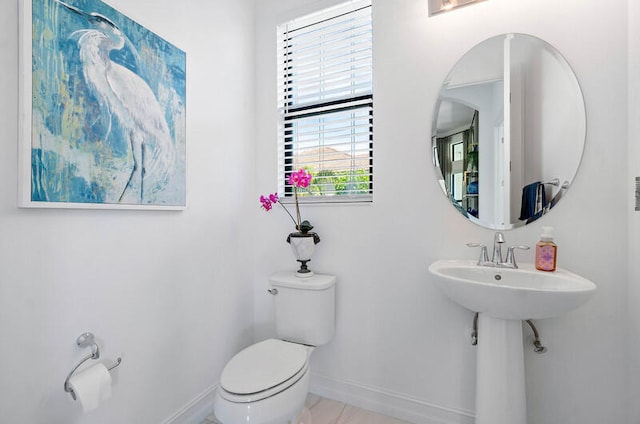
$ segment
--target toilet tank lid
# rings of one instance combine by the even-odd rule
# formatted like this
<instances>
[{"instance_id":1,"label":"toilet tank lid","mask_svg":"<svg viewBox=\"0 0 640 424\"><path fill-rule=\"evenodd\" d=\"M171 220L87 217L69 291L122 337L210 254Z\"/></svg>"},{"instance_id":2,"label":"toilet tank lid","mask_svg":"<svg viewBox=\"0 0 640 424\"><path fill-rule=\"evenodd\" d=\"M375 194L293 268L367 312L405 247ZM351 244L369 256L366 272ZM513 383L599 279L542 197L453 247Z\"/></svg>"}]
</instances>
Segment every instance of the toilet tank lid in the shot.
<instances>
[{"instance_id":1,"label":"toilet tank lid","mask_svg":"<svg viewBox=\"0 0 640 424\"><path fill-rule=\"evenodd\" d=\"M275 339L268 339L248 347L237 354L231 359L222 372L220 384L228 392L242 395L258 393L278 385L289 379L307 365L309 348L307 346Z\"/></svg>"},{"instance_id":2,"label":"toilet tank lid","mask_svg":"<svg viewBox=\"0 0 640 424\"><path fill-rule=\"evenodd\" d=\"M295 272L278 272L271 276L270 280L271 286L293 288L305 290L324 290L335 285L336 281L336 277L332 275L315 274L310 277L297 277Z\"/></svg>"}]
</instances>

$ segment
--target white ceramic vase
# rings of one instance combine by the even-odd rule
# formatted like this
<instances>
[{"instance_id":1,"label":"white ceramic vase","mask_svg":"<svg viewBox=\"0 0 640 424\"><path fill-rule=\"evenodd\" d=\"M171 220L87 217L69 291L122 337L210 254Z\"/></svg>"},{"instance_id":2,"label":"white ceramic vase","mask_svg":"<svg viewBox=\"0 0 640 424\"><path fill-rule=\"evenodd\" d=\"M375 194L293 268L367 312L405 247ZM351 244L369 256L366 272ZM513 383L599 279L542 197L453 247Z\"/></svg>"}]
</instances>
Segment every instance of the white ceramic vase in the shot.
<instances>
[{"instance_id":1,"label":"white ceramic vase","mask_svg":"<svg viewBox=\"0 0 640 424\"><path fill-rule=\"evenodd\" d=\"M301 263L301 267L296 274L299 277L309 277L313 275L313 273L307 266L307 262L309 262L315 250L315 245L320 242L320 238L316 233L310 232L302 233L301 231L288 234L287 241L290 245L293 253L297 261Z\"/></svg>"}]
</instances>

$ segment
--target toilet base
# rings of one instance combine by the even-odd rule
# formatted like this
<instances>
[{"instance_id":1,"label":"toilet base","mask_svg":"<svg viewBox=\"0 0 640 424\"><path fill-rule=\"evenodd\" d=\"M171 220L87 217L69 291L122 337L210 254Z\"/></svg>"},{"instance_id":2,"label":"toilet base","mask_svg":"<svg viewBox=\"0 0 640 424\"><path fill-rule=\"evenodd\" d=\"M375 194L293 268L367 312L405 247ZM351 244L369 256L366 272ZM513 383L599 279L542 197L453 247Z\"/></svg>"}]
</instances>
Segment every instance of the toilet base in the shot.
<instances>
[{"instance_id":1,"label":"toilet base","mask_svg":"<svg viewBox=\"0 0 640 424\"><path fill-rule=\"evenodd\" d=\"M298 424L313 424L312 417L310 411L306 406L301 413L298 416L295 422L293 423ZM221 422L217 418L214 413L214 418L216 421L216 423Z\"/></svg>"}]
</instances>

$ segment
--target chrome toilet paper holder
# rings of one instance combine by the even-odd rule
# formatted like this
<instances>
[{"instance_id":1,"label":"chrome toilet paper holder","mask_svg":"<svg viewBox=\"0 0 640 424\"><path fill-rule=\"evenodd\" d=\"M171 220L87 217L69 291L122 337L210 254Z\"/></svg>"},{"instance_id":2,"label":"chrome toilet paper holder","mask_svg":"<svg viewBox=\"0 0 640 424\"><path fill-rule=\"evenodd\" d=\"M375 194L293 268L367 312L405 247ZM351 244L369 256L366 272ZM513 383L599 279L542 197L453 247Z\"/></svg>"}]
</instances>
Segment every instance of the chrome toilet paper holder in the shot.
<instances>
[{"instance_id":1,"label":"chrome toilet paper holder","mask_svg":"<svg viewBox=\"0 0 640 424\"><path fill-rule=\"evenodd\" d=\"M98 345L95 341L94 335L90 332L86 332L77 337L76 344L82 348L89 347L92 352L82 359L80 361L68 374L64 383L64 391L70 393L73 399L76 400L76 395L69 383L70 380L74 373L82 364L91 359L99 359L100 355L100 350ZM119 366L122 360L118 356L116 363L106 368L110 371Z\"/></svg>"}]
</instances>

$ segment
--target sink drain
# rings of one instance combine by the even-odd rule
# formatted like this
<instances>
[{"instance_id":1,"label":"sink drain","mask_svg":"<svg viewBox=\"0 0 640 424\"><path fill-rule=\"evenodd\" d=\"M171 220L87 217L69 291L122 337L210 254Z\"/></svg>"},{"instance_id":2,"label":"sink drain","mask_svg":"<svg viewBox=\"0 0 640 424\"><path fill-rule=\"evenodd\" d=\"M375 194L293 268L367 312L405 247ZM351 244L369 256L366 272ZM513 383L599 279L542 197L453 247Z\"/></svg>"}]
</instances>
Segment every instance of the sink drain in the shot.
<instances>
[{"instance_id":1,"label":"sink drain","mask_svg":"<svg viewBox=\"0 0 640 424\"><path fill-rule=\"evenodd\" d=\"M502 279L502 276L499 274L495 274L494 277L494 279L498 281Z\"/></svg>"}]
</instances>

